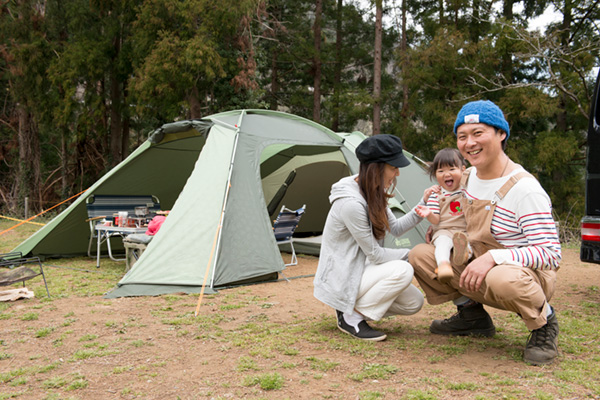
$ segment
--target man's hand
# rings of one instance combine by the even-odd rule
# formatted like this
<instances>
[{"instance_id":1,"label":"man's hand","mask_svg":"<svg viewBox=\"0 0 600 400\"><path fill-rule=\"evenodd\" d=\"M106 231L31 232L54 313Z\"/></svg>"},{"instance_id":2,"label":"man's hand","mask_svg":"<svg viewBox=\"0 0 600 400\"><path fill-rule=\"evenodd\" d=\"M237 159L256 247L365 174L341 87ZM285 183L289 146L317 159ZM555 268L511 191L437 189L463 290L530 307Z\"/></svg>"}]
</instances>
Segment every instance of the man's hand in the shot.
<instances>
[{"instance_id":1,"label":"man's hand","mask_svg":"<svg viewBox=\"0 0 600 400\"><path fill-rule=\"evenodd\" d=\"M478 292L489 270L495 266L496 264L490 252L489 251L477 258L467 265L460 277L459 286L470 292Z\"/></svg>"},{"instance_id":2,"label":"man's hand","mask_svg":"<svg viewBox=\"0 0 600 400\"><path fill-rule=\"evenodd\" d=\"M425 235L425 239L427 244L431 244L431 242L433 234L433 226L430 225Z\"/></svg>"}]
</instances>

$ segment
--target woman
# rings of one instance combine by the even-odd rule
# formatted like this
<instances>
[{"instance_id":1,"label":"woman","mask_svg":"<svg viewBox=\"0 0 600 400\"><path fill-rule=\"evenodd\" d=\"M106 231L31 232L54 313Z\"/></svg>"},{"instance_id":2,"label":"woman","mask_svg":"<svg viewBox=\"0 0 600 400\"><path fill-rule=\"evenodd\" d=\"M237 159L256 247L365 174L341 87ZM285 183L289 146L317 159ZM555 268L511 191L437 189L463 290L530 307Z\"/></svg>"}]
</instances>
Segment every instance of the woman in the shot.
<instances>
[{"instance_id":1,"label":"woman","mask_svg":"<svg viewBox=\"0 0 600 400\"><path fill-rule=\"evenodd\" d=\"M454 278L446 284L437 281L434 271L436 266L433 246L421 243L411 251L410 260L415 269L415 275L430 304L439 304L452 300L458 309L457 314L447 319L433 321L430 327L431 333L446 335L475 335L492 336L496 333L493 321L482 304L516 313L531 332L523 357L526 362L536 365L551 363L558 355L557 341L559 330L556 313L549 303L554 291L561 254L561 248L551 210L550 199L537 180L509 158L504 150L510 134L509 125L499 107L490 101L475 101L466 104L459 112L454 127L458 149L472 167L463 174L462 182L466 196L461 203L467 224L467 233L475 258L466 265L454 265Z\"/></svg>"},{"instance_id":2,"label":"woman","mask_svg":"<svg viewBox=\"0 0 600 400\"><path fill-rule=\"evenodd\" d=\"M332 205L325 224L318 268L314 281L314 294L317 299L336 309L338 329L362 340L379 341L386 339L385 334L371 328L366 320L378 320L389 315L412 315L420 310L424 301L422 293L412 284L413 269L407 261L408 250L383 248L383 240L387 232L399 237L423 220L413 210L401 218L396 218L388 207L400 168L410 164L403 154L401 140L396 136L380 134L366 139L357 147L356 154L360 162L359 174L344 178L332 186L330 201Z\"/></svg>"}]
</instances>

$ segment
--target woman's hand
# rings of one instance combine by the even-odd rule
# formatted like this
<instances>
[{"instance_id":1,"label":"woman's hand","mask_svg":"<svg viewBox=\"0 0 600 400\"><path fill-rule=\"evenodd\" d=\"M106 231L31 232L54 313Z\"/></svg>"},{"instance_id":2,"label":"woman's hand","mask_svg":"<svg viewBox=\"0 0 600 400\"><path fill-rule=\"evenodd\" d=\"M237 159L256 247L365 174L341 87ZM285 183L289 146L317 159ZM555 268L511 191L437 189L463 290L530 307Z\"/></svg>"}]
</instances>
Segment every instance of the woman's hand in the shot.
<instances>
[{"instance_id":1,"label":"woman's hand","mask_svg":"<svg viewBox=\"0 0 600 400\"><path fill-rule=\"evenodd\" d=\"M491 253L489 251L477 258L467 265L460 277L459 286L470 292L478 292L489 270L496 265Z\"/></svg>"}]
</instances>

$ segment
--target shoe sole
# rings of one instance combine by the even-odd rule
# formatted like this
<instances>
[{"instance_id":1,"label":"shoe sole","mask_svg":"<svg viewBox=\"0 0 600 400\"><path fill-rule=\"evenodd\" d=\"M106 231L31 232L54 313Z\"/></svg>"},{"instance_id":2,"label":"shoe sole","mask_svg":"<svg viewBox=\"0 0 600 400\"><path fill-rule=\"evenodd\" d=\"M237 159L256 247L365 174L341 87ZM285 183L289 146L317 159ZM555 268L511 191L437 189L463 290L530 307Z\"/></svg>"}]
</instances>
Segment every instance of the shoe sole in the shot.
<instances>
[{"instance_id":1,"label":"shoe sole","mask_svg":"<svg viewBox=\"0 0 600 400\"><path fill-rule=\"evenodd\" d=\"M468 240L467 235L461 232L458 232L453 235L453 263L456 267L464 265L468 260Z\"/></svg>"},{"instance_id":2,"label":"shoe sole","mask_svg":"<svg viewBox=\"0 0 600 400\"><path fill-rule=\"evenodd\" d=\"M377 342L378 341L382 341L386 339L387 337L388 336L384 334L384 335L372 338L362 338L355 335L345 330L338 325L337 324L338 329L343 332L353 337L354 338L361 340L369 341L373 341Z\"/></svg>"},{"instance_id":3,"label":"shoe sole","mask_svg":"<svg viewBox=\"0 0 600 400\"><path fill-rule=\"evenodd\" d=\"M531 365L536 366L552 364L555 361L556 357L552 359L545 361L533 360L524 358L524 362Z\"/></svg>"},{"instance_id":4,"label":"shoe sole","mask_svg":"<svg viewBox=\"0 0 600 400\"><path fill-rule=\"evenodd\" d=\"M451 266L447 265L443 267L438 267L437 271L437 275L438 281L442 283L446 283L450 282L453 276L453 270Z\"/></svg>"},{"instance_id":5,"label":"shoe sole","mask_svg":"<svg viewBox=\"0 0 600 400\"><path fill-rule=\"evenodd\" d=\"M463 336L486 337L493 337L495 334L495 328L491 329L481 330L473 330L453 332L440 331L430 328L430 332L434 334L449 336Z\"/></svg>"}]
</instances>

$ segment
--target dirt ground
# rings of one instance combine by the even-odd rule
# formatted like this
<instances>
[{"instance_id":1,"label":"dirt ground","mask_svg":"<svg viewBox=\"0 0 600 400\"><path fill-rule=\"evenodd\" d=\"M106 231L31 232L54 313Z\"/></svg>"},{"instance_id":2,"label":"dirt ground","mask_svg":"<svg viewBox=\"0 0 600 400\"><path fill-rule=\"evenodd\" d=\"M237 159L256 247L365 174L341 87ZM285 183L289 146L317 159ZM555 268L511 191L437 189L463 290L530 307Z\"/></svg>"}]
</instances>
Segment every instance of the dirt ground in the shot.
<instances>
[{"instance_id":1,"label":"dirt ground","mask_svg":"<svg viewBox=\"0 0 600 400\"><path fill-rule=\"evenodd\" d=\"M526 366L519 358L528 334L518 319L502 311L490 310L500 333L495 338L451 339L430 334L427 327L433 318L447 317L453 313L451 305L435 306L426 305L416 316L390 318L376 325L388 333L388 341L364 344L343 334L336 329L332 310L315 300L312 294L312 276L316 269L316 258L300 258L300 265L288 269L286 275L297 279L222 290L216 295L204 297L199 318L193 317L197 296L177 295L106 300L99 296L61 298L58 293L50 303L37 299L16 301L6 312L10 316L0 319L0 398L37 399L51 398L106 399L324 399L413 398L428 399L525 398L592 398L596 395L587 387L575 383L561 384L556 377L562 363L572 359L571 355L561 354L560 360L547 367ZM577 250L568 249L564 251L554 304L560 314L578 305L583 300L600 303L600 293L589 299L589 287L600 286L600 266L579 262ZM248 381L249 377L278 373L284 378L281 389L264 390ZM372 365L394 366L394 372L388 376L357 375ZM516 337L501 332L524 332Z\"/></svg>"}]
</instances>

